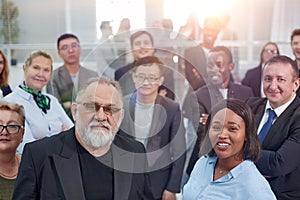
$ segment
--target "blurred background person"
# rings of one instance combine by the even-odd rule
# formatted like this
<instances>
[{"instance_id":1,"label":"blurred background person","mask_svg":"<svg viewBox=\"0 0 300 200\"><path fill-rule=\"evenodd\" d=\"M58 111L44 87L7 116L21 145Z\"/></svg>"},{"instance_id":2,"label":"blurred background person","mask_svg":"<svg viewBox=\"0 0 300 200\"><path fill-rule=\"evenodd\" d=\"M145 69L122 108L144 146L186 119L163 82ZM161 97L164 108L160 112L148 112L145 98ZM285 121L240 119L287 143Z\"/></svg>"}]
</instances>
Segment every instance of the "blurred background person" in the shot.
<instances>
[{"instance_id":1,"label":"blurred background person","mask_svg":"<svg viewBox=\"0 0 300 200\"><path fill-rule=\"evenodd\" d=\"M51 94L57 98L61 104L67 114L72 121L73 119L71 112L71 104L75 96L77 91L80 87L83 84L90 78L98 76L97 72L84 67L80 63L80 58L82 50L80 45L80 41L76 35L68 33L64 33L58 37L57 42L57 49L59 57L63 60L63 65L54 70L53 74L51 79L47 85L46 89L47 93Z\"/></svg>"},{"instance_id":2,"label":"blurred background person","mask_svg":"<svg viewBox=\"0 0 300 200\"><path fill-rule=\"evenodd\" d=\"M49 81L51 77L53 68L51 55L43 51L33 51L27 58L23 66L23 70L25 79L21 85L15 87L12 93L3 98L4 101L17 103L24 106L26 118L25 134L22 142L19 146L17 150L21 153L25 144L32 141L57 134L63 130L67 130L73 126L73 123L65 112L57 99L52 95L43 93L42 91Z\"/></svg>"},{"instance_id":3,"label":"blurred background person","mask_svg":"<svg viewBox=\"0 0 300 200\"><path fill-rule=\"evenodd\" d=\"M118 58L117 50L115 46L115 43L113 39L113 35L112 26L111 26L109 21L102 21L100 28L102 34L101 38L98 42L97 46L94 52L96 60L96 68L99 75L100 76L105 76L110 78L114 78L114 69L110 67L110 63L111 63L117 58Z\"/></svg>"},{"instance_id":4,"label":"blurred background person","mask_svg":"<svg viewBox=\"0 0 300 200\"><path fill-rule=\"evenodd\" d=\"M202 29L201 27L196 13L191 13L188 17L185 25L181 26L179 30L179 35L178 33L177 38L179 38L189 40L193 40L198 41L201 37Z\"/></svg>"},{"instance_id":5,"label":"blurred background person","mask_svg":"<svg viewBox=\"0 0 300 200\"><path fill-rule=\"evenodd\" d=\"M299 70L300 70L300 29L298 28L299 29L294 29L292 32L290 39L292 51L295 57L295 61L297 65Z\"/></svg>"},{"instance_id":6,"label":"blurred background person","mask_svg":"<svg viewBox=\"0 0 300 200\"><path fill-rule=\"evenodd\" d=\"M0 90L0 97L3 97L12 92L12 91L9 85L9 64L7 59L3 51L1 49L0 52Z\"/></svg>"},{"instance_id":7,"label":"blurred background person","mask_svg":"<svg viewBox=\"0 0 300 200\"><path fill-rule=\"evenodd\" d=\"M135 66L136 62L140 59L148 56L152 56L155 54L156 50L154 46L154 41L153 37L150 32L143 30L133 33L130 37L131 50L134 58L134 61L125 66L120 67L119 69L115 71L115 80L118 81L121 86L124 97L125 96L133 93L136 89L132 79L132 70ZM159 89L159 93L164 96L174 99L175 98L174 91L174 80L173 75L167 75L172 73L172 70L166 67L163 73L165 77L164 82Z\"/></svg>"},{"instance_id":8,"label":"blurred background person","mask_svg":"<svg viewBox=\"0 0 300 200\"><path fill-rule=\"evenodd\" d=\"M110 68L115 70L115 71L121 67L119 66L124 66L132 62L133 61L132 54L128 53L129 51L130 53L130 45L131 27L131 23L129 18L123 18L120 22L119 27L117 32L114 36L113 40L115 44L116 52L118 57L111 62L110 64Z\"/></svg>"},{"instance_id":9,"label":"blurred background person","mask_svg":"<svg viewBox=\"0 0 300 200\"><path fill-rule=\"evenodd\" d=\"M125 41L129 42L129 40L131 33L130 34L131 26L130 19L128 18L123 18L120 23L118 30L115 37L116 37L116 41L127 42Z\"/></svg>"},{"instance_id":10,"label":"blurred background person","mask_svg":"<svg viewBox=\"0 0 300 200\"><path fill-rule=\"evenodd\" d=\"M257 134L255 125L254 116L249 106L240 100L228 99L220 102L213 108L206 125L206 134L201 146L201 153L203 156L197 162L188 181L183 190L183 200L210 199L220 200L225 199L231 199L266 200L264 199L272 200L276 198L272 191L270 186L266 180L259 172L254 163L260 157L260 143Z\"/></svg>"},{"instance_id":11,"label":"blurred background person","mask_svg":"<svg viewBox=\"0 0 300 200\"><path fill-rule=\"evenodd\" d=\"M264 65L270 58L280 55L279 49L277 44L273 42L267 42L263 47L260 53L260 62L258 66L254 68L247 71L245 76L241 83L246 86L251 87L253 92L254 96L259 97L265 97L265 95L263 91L262 80L262 73Z\"/></svg>"},{"instance_id":12,"label":"blurred background person","mask_svg":"<svg viewBox=\"0 0 300 200\"><path fill-rule=\"evenodd\" d=\"M0 200L7 200L12 199L12 195L21 159L21 154L16 154L16 150L18 146L22 141L24 133L25 119L25 115L23 106L17 104L0 101Z\"/></svg>"}]
</instances>

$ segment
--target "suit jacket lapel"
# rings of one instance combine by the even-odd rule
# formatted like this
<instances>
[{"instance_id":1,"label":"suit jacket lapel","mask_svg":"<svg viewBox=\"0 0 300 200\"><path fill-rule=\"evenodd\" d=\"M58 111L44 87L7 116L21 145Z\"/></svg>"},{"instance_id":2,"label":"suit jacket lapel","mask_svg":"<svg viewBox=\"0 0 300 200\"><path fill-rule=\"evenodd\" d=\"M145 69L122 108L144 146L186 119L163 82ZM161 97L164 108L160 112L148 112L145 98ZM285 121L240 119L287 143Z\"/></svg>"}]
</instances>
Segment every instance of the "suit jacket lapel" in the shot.
<instances>
[{"instance_id":1,"label":"suit jacket lapel","mask_svg":"<svg viewBox=\"0 0 300 200\"><path fill-rule=\"evenodd\" d=\"M159 147L160 149L160 142L161 140L159 132L161 132L167 119L167 115L165 107L163 100L159 95L156 100L154 105L154 109L152 119L152 121L149 133L149 137L147 145L147 151L151 152L154 151L158 150Z\"/></svg>"},{"instance_id":2,"label":"suit jacket lapel","mask_svg":"<svg viewBox=\"0 0 300 200\"><path fill-rule=\"evenodd\" d=\"M131 188L132 182L132 175L134 168L134 158L133 153L131 153L118 147L117 145L113 144L112 145L112 152L114 171L114 199L117 200L127 200L129 196Z\"/></svg>"},{"instance_id":3,"label":"suit jacket lapel","mask_svg":"<svg viewBox=\"0 0 300 200\"><path fill-rule=\"evenodd\" d=\"M78 155L76 151L76 143L74 133L74 129L73 127L73 132L69 132L65 134L65 143L62 149L62 151L60 155L54 154L53 157L55 168L56 166L58 176L65 195L66 199L80 199L84 200L85 198L82 180Z\"/></svg>"},{"instance_id":4,"label":"suit jacket lapel","mask_svg":"<svg viewBox=\"0 0 300 200\"><path fill-rule=\"evenodd\" d=\"M299 104L299 99L297 96L296 98L276 120L272 126L271 127L263 142L263 146L265 146L271 143L271 141L279 137L285 137L284 135L280 135L281 133L277 130L282 130L281 126L284 126L286 121L290 118L289 116L291 115L298 106L300 103Z\"/></svg>"}]
</instances>

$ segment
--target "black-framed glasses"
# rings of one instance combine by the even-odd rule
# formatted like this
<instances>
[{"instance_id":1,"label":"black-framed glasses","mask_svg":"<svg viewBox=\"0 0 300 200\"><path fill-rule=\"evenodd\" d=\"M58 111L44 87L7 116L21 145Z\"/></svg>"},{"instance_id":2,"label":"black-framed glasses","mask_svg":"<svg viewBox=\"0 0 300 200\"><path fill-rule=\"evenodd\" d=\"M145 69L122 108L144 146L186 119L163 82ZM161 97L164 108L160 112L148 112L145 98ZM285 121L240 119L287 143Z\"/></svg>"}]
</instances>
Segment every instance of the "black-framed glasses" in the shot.
<instances>
[{"instance_id":1,"label":"black-framed glasses","mask_svg":"<svg viewBox=\"0 0 300 200\"><path fill-rule=\"evenodd\" d=\"M275 49L276 50L268 49L263 50L269 54L278 54L278 51Z\"/></svg>"},{"instance_id":2,"label":"black-framed glasses","mask_svg":"<svg viewBox=\"0 0 300 200\"><path fill-rule=\"evenodd\" d=\"M88 102L80 103L80 102L77 104L82 104L86 110L86 111L91 112L97 112L102 108L104 113L107 115L111 115L110 116L120 111L121 109L122 108L118 108L110 105L101 105L97 103L93 102Z\"/></svg>"},{"instance_id":3,"label":"black-framed glasses","mask_svg":"<svg viewBox=\"0 0 300 200\"><path fill-rule=\"evenodd\" d=\"M0 125L0 133L2 133L4 129L10 134L15 134L19 133L20 129L24 129L24 126L20 125L10 125L4 126L6 125Z\"/></svg>"},{"instance_id":4,"label":"black-framed glasses","mask_svg":"<svg viewBox=\"0 0 300 200\"><path fill-rule=\"evenodd\" d=\"M64 45L59 49L63 51L68 51L70 48L75 49L79 48L81 46L77 43L73 43L70 45Z\"/></svg>"},{"instance_id":5,"label":"black-framed glasses","mask_svg":"<svg viewBox=\"0 0 300 200\"><path fill-rule=\"evenodd\" d=\"M143 81L148 80L148 82L152 82L151 83L155 82L159 80L159 77L151 76L148 77L144 75L136 74L138 75L135 75L136 80L139 82L145 82Z\"/></svg>"}]
</instances>

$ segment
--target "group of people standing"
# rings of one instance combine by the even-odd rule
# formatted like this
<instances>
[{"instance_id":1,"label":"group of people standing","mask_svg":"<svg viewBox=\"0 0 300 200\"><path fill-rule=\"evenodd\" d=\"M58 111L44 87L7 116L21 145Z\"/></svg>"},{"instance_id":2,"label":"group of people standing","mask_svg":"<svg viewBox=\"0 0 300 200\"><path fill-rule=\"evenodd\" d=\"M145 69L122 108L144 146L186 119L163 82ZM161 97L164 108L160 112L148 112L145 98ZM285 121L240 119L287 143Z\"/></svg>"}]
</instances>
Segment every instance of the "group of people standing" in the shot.
<instances>
[{"instance_id":1,"label":"group of people standing","mask_svg":"<svg viewBox=\"0 0 300 200\"><path fill-rule=\"evenodd\" d=\"M296 93L299 87L299 70L297 62L286 56L280 55L276 43L266 43L261 54L260 71L254 78L261 77L259 81L254 80L254 84L250 76L256 71L247 73L242 85L235 83L231 72L234 68L234 59L230 49L224 46L213 46L221 27L216 19L207 19L203 32L203 43L185 50L185 75L190 86L182 106L177 102L172 71L159 57L159 52L155 48L153 36L145 30L135 32L129 38L134 61L126 66L120 67L115 73L114 80L103 76L99 78L99 73L84 67L80 64L81 46L77 36L68 33L60 36L57 41L57 52L64 62L62 66L54 70L52 57L47 52L38 50L31 53L23 64L24 81L11 91L7 79L2 77L1 89L4 97L0 104L0 186L8 187L0 194L9 199L158 199L166 200L176 199L176 193L182 192L184 199L300 199L300 189L297 181L300 176L300 164L295 156L300 148L299 142L300 134L299 108L300 100ZM300 33L295 30L291 38L295 51L296 60L300 60L298 42ZM188 133L192 129L197 135L197 141L190 146ZM7 73L7 61L2 54L2 70L1 75ZM184 122L184 117L190 120L187 127ZM187 180L182 180L186 172L188 176ZM186 152L191 147L191 156Z\"/></svg>"}]
</instances>

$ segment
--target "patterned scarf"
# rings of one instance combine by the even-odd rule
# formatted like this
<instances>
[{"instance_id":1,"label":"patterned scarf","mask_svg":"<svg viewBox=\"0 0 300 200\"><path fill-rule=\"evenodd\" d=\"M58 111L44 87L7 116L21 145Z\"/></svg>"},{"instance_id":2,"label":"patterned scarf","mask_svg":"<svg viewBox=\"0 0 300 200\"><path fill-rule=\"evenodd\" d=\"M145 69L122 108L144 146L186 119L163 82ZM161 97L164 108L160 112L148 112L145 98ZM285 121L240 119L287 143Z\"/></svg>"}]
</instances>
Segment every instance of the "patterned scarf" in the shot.
<instances>
[{"instance_id":1,"label":"patterned scarf","mask_svg":"<svg viewBox=\"0 0 300 200\"><path fill-rule=\"evenodd\" d=\"M40 91L37 93L32 89L27 87L24 85L19 85L19 87L30 94L32 94L35 101L39 108L43 110L42 111L46 114L47 114L47 110L51 109L50 108L50 98L47 96L42 94Z\"/></svg>"}]
</instances>

